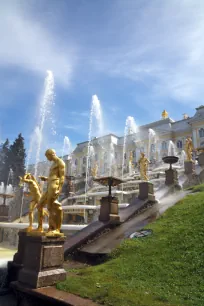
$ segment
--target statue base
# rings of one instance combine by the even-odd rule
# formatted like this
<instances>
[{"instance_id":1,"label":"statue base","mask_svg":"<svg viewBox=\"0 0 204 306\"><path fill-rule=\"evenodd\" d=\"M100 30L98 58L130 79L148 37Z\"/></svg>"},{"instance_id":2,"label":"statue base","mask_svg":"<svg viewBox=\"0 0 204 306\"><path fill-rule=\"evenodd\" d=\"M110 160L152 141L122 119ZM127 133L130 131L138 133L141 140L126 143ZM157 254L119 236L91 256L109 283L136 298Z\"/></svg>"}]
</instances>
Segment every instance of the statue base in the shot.
<instances>
[{"instance_id":1,"label":"statue base","mask_svg":"<svg viewBox=\"0 0 204 306\"><path fill-rule=\"evenodd\" d=\"M140 183L139 184L139 193L138 197L140 200L144 200L147 199L152 202L156 202L156 200L154 194L154 186L151 182L145 181Z\"/></svg>"},{"instance_id":2,"label":"statue base","mask_svg":"<svg viewBox=\"0 0 204 306\"><path fill-rule=\"evenodd\" d=\"M193 161L185 161L184 163L184 167L185 171L183 172L187 175L190 175L194 173L194 167L195 165Z\"/></svg>"},{"instance_id":3,"label":"statue base","mask_svg":"<svg viewBox=\"0 0 204 306\"><path fill-rule=\"evenodd\" d=\"M100 201L101 203L100 213L99 217L99 221L106 222L110 221L114 221L119 222L120 220L120 218L118 214L118 199L114 197L110 197L108 196L106 197L102 197Z\"/></svg>"},{"instance_id":4,"label":"statue base","mask_svg":"<svg viewBox=\"0 0 204 306\"><path fill-rule=\"evenodd\" d=\"M204 152L203 152L199 154L198 157L198 162L199 166L203 167L204 165Z\"/></svg>"},{"instance_id":5,"label":"statue base","mask_svg":"<svg viewBox=\"0 0 204 306\"><path fill-rule=\"evenodd\" d=\"M28 287L35 288L50 286L54 285L57 281L64 281L66 278L66 272L63 267L64 257L64 247L65 237L58 237L49 238L44 236L36 236L26 235L24 243L24 247L23 268L19 271L18 281Z\"/></svg>"},{"instance_id":6,"label":"statue base","mask_svg":"<svg viewBox=\"0 0 204 306\"><path fill-rule=\"evenodd\" d=\"M165 173L166 178L165 179L165 185L168 186L177 185L175 186L179 185L178 182L178 174L177 170L171 168L165 171Z\"/></svg>"}]
</instances>

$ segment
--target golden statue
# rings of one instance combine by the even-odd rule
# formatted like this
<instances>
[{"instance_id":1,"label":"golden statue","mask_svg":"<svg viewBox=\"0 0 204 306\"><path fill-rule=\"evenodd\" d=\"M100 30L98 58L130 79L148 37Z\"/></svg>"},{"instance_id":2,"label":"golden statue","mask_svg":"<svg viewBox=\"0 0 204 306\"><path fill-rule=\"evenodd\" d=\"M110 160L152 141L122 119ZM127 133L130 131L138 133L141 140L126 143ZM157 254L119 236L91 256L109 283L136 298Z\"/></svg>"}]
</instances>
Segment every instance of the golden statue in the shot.
<instances>
[{"instance_id":1,"label":"golden statue","mask_svg":"<svg viewBox=\"0 0 204 306\"><path fill-rule=\"evenodd\" d=\"M97 176L98 172L98 165L96 162L92 170L91 171L92 176L95 177Z\"/></svg>"},{"instance_id":2,"label":"golden statue","mask_svg":"<svg viewBox=\"0 0 204 306\"><path fill-rule=\"evenodd\" d=\"M138 159L138 163L140 168L140 176L142 180L148 181L149 179L147 175L148 166L150 162L149 161L146 157L144 152L141 152L141 156L139 160Z\"/></svg>"},{"instance_id":3,"label":"golden statue","mask_svg":"<svg viewBox=\"0 0 204 306\"><path fill-rule=\"evenodd\" d=\"M168 118L168 113L165 109L162 113L162 119L164 119Z\"/></svg>"},{"instance_id":4,"label":"golden statue","mask_svg":"<svg viewBox=\"0 0 204 306\"><path fill-rule=\"evenodd\" d=\"M133 164L133 154L131 150L130 153L129 161L131 164L132 166Z\"/></svg>"},{"instance_id":5,"label":"golden statue","mask_svg":"<svg viewBox=\"0 0 204 306\"><path fill-rule=\"evenodd\" d=\"M39 178L43 181L47 181L47 190L41 197L38 205L39 213L39 218L38 229L35 231L39 233L43 233L43 209L46 205L49 213L49 227L47 232L45 235L49 237L57 237L64 236L60 231L62 223L63 217L63 213L61 203L57 200L61 192L64 183L65 173L65 164L63 160L57 157L56 153L53 149L49 149L44 153L48 161L52 161L53 163L50 169L49 175L48 177L40 176Z\"/></svg>"},{"instance_id":6,"label":"golden statue","mask_svg":"<svg viewBox=\"0 0 204 306\"><path fill-rule=\"evenodd\" d=\"M192 153L194 148L193 147L193 142L191 138L192 137L188 137L186 140L185 146L186 160L188 161L192 161Z\"/></svg>"},{"instance_id":7,"label":"golden statue","mask_svg":"<svg viewBox=\"0 0 204 306\"><path fill-rule=\"evenodd\" d=\"M33 196L32 197L32 198L29 205L29 227L25 230L29 232L33 230L33 225L34 211L38 204L41 196L41 192L40 187L37 181L34 176L29 173L27 173L22 177L19 176L20 180L20 187L24 183L28 184L29 190L29 195ZM46 214L48 217L48 213L44 210L43 211L43 218ZM40 214L38 212L38 223Z\"/></svg>"}]
</instances>

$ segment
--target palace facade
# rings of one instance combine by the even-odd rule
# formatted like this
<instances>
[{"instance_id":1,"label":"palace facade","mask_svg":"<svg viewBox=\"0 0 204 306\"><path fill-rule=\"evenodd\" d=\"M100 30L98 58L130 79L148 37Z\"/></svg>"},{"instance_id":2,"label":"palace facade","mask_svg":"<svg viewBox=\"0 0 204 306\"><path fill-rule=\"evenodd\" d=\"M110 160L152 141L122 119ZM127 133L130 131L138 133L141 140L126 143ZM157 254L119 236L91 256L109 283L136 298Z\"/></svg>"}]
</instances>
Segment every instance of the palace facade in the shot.
<instances>
[{"instance_id":1,"label":"palace facade","mask_svg":"<svg viewBox=\"0 0 204 306\"><path fill-rule=\"evenodd\" d=\"M189 117L185 114L182 120L176 121L169 117L166 111L163 112L160 120L139 127L137 132L133 134L130 129L125 141L125 150L123 150L124 142L124 138L113 134L106 135L102 137L92 139L90 150L89 168L93 169L97 164L98 171L98 175L113 175L121 171L123 165L127 168L131 154L133 159L132 161L136 164L140 156L140 152L145 152L150 160L161 161L164 156L172 153L167 151L171 150L170 142L174 144L176 153L179 155L184 149L185 144L185 140L188 136L192 137L193 143L195 148L204 147L204 106L199 106L196 110L194 117ZM68 166L68 175L72 175L78 177L85 175L87 165L88 141L79 143L73 152L71 158L67 164Z\"/></svg>"}]
</instances>

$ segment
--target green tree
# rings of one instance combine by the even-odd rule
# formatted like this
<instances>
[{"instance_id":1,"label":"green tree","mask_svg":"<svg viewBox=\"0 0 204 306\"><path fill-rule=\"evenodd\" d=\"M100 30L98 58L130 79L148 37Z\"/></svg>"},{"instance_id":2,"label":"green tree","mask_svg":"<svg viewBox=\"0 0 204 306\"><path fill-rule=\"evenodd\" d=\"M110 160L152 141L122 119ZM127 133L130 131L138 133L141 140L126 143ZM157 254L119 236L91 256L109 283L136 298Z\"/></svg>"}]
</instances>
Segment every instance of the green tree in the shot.
<instances>
[{"instance_id":1,"label":"green tree","mask_svg":"<svg viewBox=\"0 0 204 306\"><path fill-rule=\"evenodd\" d=\"M26 154L24 144L24 139L21 134L20 133L14 142L10 147L10 161L11 167L13 171L13 185L16 186L19 184L19 176L23 176L25 173L25 164Z\"/></svg>"},{"instance_id":2,"label":"green tree","mask_svg":"<svg viewBox=\"0 0 204 306\"><path fill-rule=\"evenodd\" d=\"M7 183L11 183L11 180L8 181L10 168L10 150L9 141L7 138L6 140L1 147L0 152L0 181L7 185Z\"/></svg>"}]
</instances>

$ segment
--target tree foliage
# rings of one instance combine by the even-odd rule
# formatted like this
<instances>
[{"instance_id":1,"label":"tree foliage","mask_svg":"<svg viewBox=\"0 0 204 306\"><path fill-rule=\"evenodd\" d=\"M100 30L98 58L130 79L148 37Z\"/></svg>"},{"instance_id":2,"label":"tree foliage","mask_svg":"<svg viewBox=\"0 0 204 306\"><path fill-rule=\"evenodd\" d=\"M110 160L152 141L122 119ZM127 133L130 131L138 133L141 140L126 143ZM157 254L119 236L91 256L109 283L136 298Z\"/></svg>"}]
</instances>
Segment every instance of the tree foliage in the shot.
<instances>
[{"instance_id":1,"label":"tree foliage","mask_svg":"<svg viewBox=\"0 0 204 306\"><path fill-rule=\"evenodd\" d=\"M23 176L25 173L25 162L26 154L24 144L24 139L20 133L14 142L10 147L10 159L9 157L11 169L13 170L13 185L16 186L18 185L19 181L19 176Z\"/></svg>"}]
</instances>

